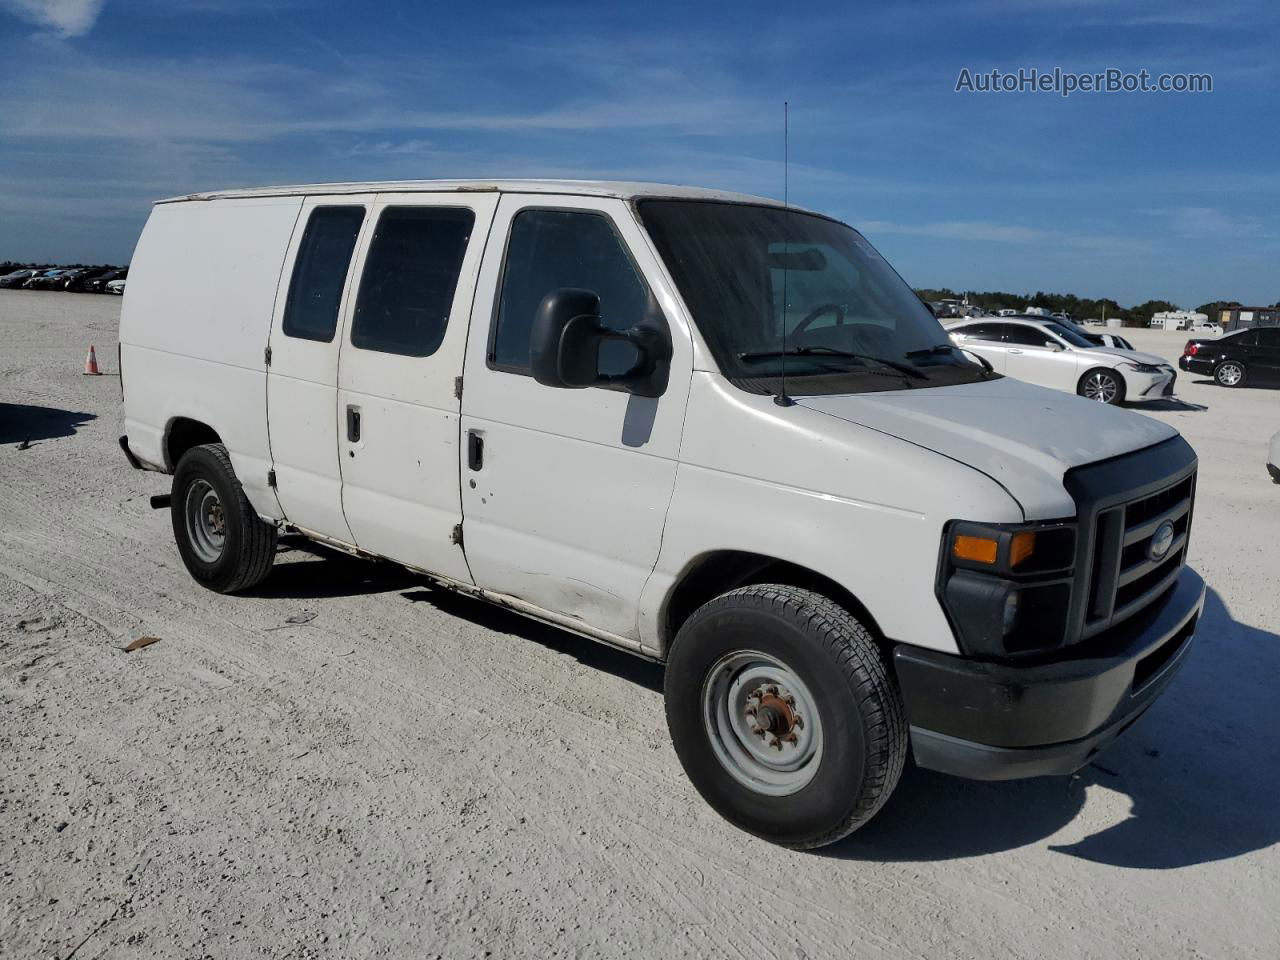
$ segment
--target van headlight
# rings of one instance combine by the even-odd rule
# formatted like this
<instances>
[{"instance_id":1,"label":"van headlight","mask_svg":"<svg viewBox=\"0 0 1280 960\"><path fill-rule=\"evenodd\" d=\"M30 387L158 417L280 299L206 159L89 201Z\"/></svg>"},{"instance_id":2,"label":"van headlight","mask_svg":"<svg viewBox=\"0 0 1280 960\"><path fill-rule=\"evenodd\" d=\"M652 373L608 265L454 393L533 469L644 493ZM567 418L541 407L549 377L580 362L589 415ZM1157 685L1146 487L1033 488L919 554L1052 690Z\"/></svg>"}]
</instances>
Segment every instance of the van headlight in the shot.
<instances>
[{"instance_id":1,"label":"van headlight","mask_svg":"<svg viewBox=\"0 0 1280 960\"><path fill-rule=\"evenodd\" d=\"M1061 646L1067 633L1075 564L1076 528L1071 521L1025 524L985 524L953 520L944 531L936 592L965 654L977 658L1001 658L1044 651Z\"/></svg>"}]
</instances>

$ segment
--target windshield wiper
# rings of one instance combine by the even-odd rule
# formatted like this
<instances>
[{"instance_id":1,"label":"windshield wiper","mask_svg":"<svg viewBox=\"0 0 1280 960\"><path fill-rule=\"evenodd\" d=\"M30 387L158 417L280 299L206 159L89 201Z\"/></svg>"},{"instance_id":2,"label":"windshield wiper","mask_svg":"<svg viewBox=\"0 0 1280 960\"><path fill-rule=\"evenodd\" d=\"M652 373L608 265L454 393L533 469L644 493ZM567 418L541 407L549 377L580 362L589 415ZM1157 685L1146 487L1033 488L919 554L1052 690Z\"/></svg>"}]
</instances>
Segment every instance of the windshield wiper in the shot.
<instances>
[{"instance_id":1,"label":"windshield wiper","mask_svg":"<svg viewBox=\"0 0 1280 960\"><path fill-rule=\"evenodd\" d=\"M952 343L943 343L934 345L930 347L907 351L905 354L905 358L924 357L952 353L956 348Z\"/></svg>"},{"instance_id":2,"label":"windshield wiper","mask_svg":"<svg viewBox=\"0 0 1280 960\"><path fill-rule=\"evenodd\" d=\"M876 363L915 379L927 379L926 375L913 365L868 354L821 346L802 346L788 349L784 351L780 350L749 352L738 353L738 359L746 361L784 357L829 356L849 358Z\"/></svg>"}]
</instances>

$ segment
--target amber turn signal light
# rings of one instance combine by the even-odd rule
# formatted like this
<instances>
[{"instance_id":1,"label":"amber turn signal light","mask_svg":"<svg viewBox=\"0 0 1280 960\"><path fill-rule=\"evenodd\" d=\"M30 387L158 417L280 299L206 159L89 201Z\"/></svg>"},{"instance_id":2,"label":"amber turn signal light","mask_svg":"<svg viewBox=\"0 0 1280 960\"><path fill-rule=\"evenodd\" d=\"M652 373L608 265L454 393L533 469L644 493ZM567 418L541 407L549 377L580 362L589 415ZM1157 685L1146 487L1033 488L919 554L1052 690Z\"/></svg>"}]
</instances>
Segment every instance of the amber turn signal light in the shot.
<instances>
[{"instance_id":1,"label":"amber turn signal light","mask_svg":"<svg viewBox=\"0 0 1280 960\"><path fill-rule=\"evenodd\" d=\"M957 559L989 565L993 565L997 562L999 542L994 538L966 535L957 535L953 541L952 550L953 556Z\"/></svg>"},{"instance_id":2,"label":"amber turn signal light","mask_svg":"<svg viewBox=\"0 0 1280 960\"><path fill-rule=\"evenodd\" d=\"M1022 531L1013 535L1010 544L1009 563L1010 567L1015 567L1032 555L1035 547L1035 533L1031 531Z\"/></svg>"}]
</instances>

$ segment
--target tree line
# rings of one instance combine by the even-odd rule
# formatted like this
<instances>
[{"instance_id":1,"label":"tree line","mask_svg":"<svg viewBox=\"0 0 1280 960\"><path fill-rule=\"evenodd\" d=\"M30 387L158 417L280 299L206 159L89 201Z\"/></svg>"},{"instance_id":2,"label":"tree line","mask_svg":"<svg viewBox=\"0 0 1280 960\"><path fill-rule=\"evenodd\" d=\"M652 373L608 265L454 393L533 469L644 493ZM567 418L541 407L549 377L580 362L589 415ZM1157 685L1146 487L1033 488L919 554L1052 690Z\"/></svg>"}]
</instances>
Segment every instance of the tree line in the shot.
<instances>
[{"instance_id":1,"label":"tree line","mask_svg":"<svg viewBox=\"0 0 1280 960\"><path fill-rule=\"evenodd\" d=\"M1045 308L1053 312L1065 312L1078 320L1119 318L1125 326L1148 327L1153 313L1180 310L1179 305L1163 300L1151 300L1129 307L1123 307L1117 301L1107 298L1095 299L1078 297L1072 294L1047 293L1039 290L1033 294L992 291L980 292L968 291L968 302L989 312L1005 309L1023 310L1027 306ZM936 289L922 288L915 291L925 303L945 299L963 299L964 294L945 288ZM1196 312L1204 313L1212 320L1218 320L1221 310L1240 307L1242 303L1234 301L1211 301L1195 308Z\"/></svg>"}]
</instances>

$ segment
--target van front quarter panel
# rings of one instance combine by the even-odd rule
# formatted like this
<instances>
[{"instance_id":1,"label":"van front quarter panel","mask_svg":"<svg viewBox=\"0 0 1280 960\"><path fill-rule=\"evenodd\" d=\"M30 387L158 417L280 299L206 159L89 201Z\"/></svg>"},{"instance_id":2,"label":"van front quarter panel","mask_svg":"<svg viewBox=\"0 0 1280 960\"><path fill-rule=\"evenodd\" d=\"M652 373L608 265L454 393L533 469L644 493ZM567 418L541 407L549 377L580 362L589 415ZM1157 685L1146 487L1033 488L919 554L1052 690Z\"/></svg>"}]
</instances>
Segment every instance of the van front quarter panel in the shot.
<instances>
[{"instance_id":1,"label":"van front quarter panel","mask_svg":"<svg viewBox=\"0 0 1280 960\"><path fill-rule=\"evenodd\" d=\"M658 563L644 595L640 627L645 644L663 652L670 640L666 611L670 596L697 558L720 551L741 551L779 560L811 571L845 589L866 609L886 638L948 652L957 652L955 636L935 595L937 556L945 523L957 519L1020 523L1024 518L1020 507L998 483L971 467L906 441L798 406L780 407L768 396L748 394L728 384L719 374L702 371L694 373L677 476Z\"/></svg>"}]
</instances>

